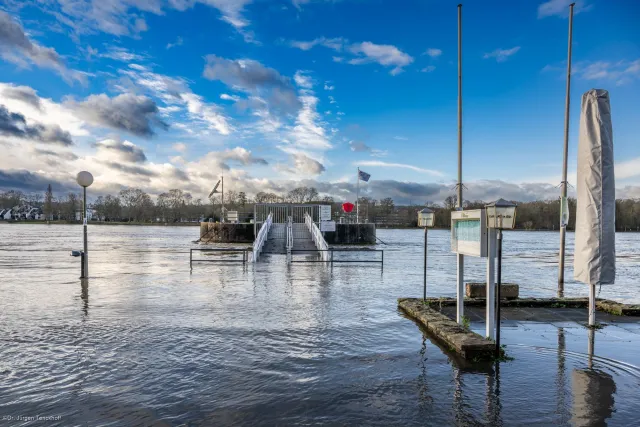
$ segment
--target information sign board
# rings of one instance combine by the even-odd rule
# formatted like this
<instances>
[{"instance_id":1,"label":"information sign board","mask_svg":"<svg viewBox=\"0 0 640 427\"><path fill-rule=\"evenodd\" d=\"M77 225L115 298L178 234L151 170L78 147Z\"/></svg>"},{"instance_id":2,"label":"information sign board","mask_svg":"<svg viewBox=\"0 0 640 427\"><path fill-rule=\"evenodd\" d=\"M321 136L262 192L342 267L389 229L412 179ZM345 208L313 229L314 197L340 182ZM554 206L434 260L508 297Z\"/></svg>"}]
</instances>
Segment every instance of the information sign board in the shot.
<instances>
[{"instance_id":1,"label":"information sign board","mask_svg":"<svg viewBox=\"0 0 640 427\"><path fill-rule=\"evenodd\" d=\"M320 205L320 221L330 221L331 219L331 205Z\"/></svg>"},{"instance_id":2,"label":"information sign board","mask_svg":"<svg viewBox=\"0 0 640 427\"><path fill-rule=\"evenodd\" d=\"M321 221L320 224L320 231L325 232L335 232L336 230L336 225L335 221Z\"/></svg>"},{"instance_id":3,"label":"information sign board","mask_svg":"<svg viewBox=\"0 0 640 427\"><path fill-rule=\"evenodd\" d=\"M487 257L487 236L486 217L484 209L473 210L453 211L451 214L451 248L452 252L477 257Z\"/></svg>"}]
</instances>

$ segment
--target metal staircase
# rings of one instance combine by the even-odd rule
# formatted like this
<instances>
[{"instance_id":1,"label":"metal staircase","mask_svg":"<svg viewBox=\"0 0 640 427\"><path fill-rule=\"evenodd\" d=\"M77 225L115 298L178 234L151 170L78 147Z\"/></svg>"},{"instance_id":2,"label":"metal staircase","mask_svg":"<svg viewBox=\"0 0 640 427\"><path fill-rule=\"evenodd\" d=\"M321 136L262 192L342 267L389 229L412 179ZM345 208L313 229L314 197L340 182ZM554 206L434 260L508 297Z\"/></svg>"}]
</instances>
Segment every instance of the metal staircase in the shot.
<instances>
[{"instance_id":1,"label":"metal staircase","mask_svg":"<svg viewBox=\"0 0 640 427\"><path fill-rule=\"evenodd\" d=\"M272 221L272 215L270 215L260 229L254 245L254 256L253 261L257 262L262 255L287 255L288 261L291 261L291 254L297 252L300 254L308 256L321 256L323 260L326 260L328 255L328 246L321 233L318 227L313 221L311 215L305 213L300 219L305 222L293 222L293 216L286 217L286 222L276 223Z\"/></svg>"}]
</instances>

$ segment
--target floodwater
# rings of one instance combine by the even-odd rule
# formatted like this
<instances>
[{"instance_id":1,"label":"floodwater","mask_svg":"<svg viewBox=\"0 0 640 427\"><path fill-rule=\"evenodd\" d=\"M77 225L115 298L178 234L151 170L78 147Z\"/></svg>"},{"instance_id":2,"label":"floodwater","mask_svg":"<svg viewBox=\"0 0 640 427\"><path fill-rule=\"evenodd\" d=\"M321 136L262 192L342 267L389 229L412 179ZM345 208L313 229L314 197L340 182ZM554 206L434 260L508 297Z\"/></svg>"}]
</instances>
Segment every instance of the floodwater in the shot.
<instances>
[{"instance_id":1,"label":"floodwater","mask_svg":"<svg viewBox=\"0 0 640 427\"><path fill-rule=\"evenodd\" d=\"M640 410L640 323L615 322L594 333L595 353L588 355L588 330L577 323L506 323L501 336L513 361L487 365L468 365L429 340L414 323L396 309L396 297L422 296L422 230L379 230L378 237L384 241L384 270L377 264L335 264L333 268L317 263L285 264L283 256L273 256L256 265L197 263L190 272L189 251L200 230L196 227L89 226L90 280L79 281L79 259L70 257L69 251L82 246L82 227L75 225L34 225L0 224L0 414L3 425L384 425L634 425ZM505 232L503 281L520 283L522 296L551 296L555 295L557 233ZM640 303L640 234L617 235L618 273L616 285L601 288L600 297ZM446 231L429 231L429 296L454 295L455 265ZM484 275L482 260L467 258L467 279L481 281ZM586 296L587 286L569 281L566 296ZM482 333L483 324L472 323L472 329ZM27 417L59 417L37 422ZM352 258L355 254L336 254L336 258Z\"/></svg>"}]
</instances>

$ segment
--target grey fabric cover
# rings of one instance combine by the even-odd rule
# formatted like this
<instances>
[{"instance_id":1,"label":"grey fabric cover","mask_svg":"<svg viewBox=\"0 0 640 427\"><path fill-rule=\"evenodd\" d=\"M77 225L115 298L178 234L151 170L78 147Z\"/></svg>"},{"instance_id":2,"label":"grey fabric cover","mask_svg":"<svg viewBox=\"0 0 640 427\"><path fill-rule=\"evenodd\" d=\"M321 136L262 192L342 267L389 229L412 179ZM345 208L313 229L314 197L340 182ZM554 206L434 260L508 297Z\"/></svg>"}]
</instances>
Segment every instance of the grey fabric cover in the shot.
<instances>
[{"instance_id":1,"label":"grey fabric cover","mask_svg":"<svg viewBox=\"0 0 640 427\"><path fill-rule=\"evenodd\" d=\"M577 202L574 265L574 276L576 280L592 285L613 284L615 277L615 189L613 140L609 92L601 89L593 89L583 94L582 101L579 135L577 178Z\"/></svg>"}]
</instances>

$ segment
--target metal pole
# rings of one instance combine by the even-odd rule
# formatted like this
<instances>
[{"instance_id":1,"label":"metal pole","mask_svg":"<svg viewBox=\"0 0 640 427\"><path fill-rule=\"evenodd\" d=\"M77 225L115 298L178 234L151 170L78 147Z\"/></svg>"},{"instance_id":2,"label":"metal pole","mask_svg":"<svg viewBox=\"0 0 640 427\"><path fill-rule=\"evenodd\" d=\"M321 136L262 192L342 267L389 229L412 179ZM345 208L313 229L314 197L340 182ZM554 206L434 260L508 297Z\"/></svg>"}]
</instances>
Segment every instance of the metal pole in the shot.
<instances>
[{"instance_id":1,"label":"metal pole","mask_svg":"<svg viewBox=\"0 0 640 427\"><path fill-rule=\"evenodd\" d=\"M461 208L463 199L462 188L462 4L458 4L458 9L458 175L457 198L457 204L459 208Z\"/></svg>"},{"instance_id":2,"label":"metal pole","mask_svg":"<svg viewBox=\"0 0 640 427\"><path fill-rule=\"evenodd\" d=\"M424 229L424 264L423 285L423 301L427 302L426 301L427 294L426 292L427 286L426 288L427 280L426 282L427 270L427 235L428 231L426 226Z\"/></svg>"},{"instance_id":3,"label":"metal pole","mask_svg":"<svg viewBox=\"0 0 640 427\"><path fill-rule=\"evenodd\" d=\"M84 270L84 277L89 277L88 266L88 251L87 228L87 220L86 197L86 187L83 187L83 229L84 251L83 260Z\"/></svg>"},{"instance_id":4,"label":"metal pole","mask_svg":"<svg viewBox=\"0 0 640 427\"><path fill-rule=\"evenodd\" d=\"M193 249L190 249L190 270L192 267L192 255Z\"/></svg>"},{"instance_id":5,"label":"metal pole","mask_svg":"<svg viewBox=\"0 0 640 427\"><path fill-rule=\"evenodd\" d=\"M458 9L458 172L457 195L457 208L461 211L463 204L462 169L462 4L458 4ZM457 263L457 287L456 291L457 295L457 313L456 317L459 324L462 324L464 313L464 256L458 253L456 257Z\"/></svg>"},{"instance_id":6,"label":"metal pole","mask_svg":"<svg viewBox=\"0 0 640 427\"><path fill-rule=\"evenodd\" d=\"M569 21L568 48L567 73L565 112L564 145L563 150L563 167L561 187L561 205L567 196L567 172L568 150L569 128L570 96L571 67L572 49L572 40L573 12L575 3L570 4ZM557 294L559 298L564 298L564 273L565 251L566 226L561 224L560 231L559 269L558 274L558 287Z\"/></svg>"},{"instance_id":7,"label":"metal pole","mask_svg":"<svg viewBox=\"0 0 640 427\"><path fill-rule=\"evenodd\" d=\"M83 251L81 254L81 274L80 278L82 279L85 278L84 269L84 258L85 256Z\"/></svg>"},{"instance_id":8,"label":"metal pole","mask_svg":"<svg viewBox=\"0 0 640 427\"><path fill-rule=\"evenodd\" d=\"M221 181L221 223L222 223L226 222L224 220L224 177L222 174Z\"/></svg>"},{"instance_id":9,"label":"metal pole","mask_svg":"<svg viewBox=\"0 0 640 427\"><path fill-rule=\"evenodd\" d=\"M501 303L501 279L502 257L502 232L501 228L496 230L497 248L497 278L496 301L496 340L495 355L498 359L501 355L500 342L500 335L501 315L500 311Z\"/></svg>"},{"instance_id":10,"label":"metal pole","mask_svg":"<svg viewBox=\"0 0 640 427\"><path fill-rule=\"evenodd\" d=\"M596 311L596 302L595 298L596 290L596 285L591 283L590 287L589 300L589 325L590 327L594 327L596 323L596 317L595 319Z\"/></svg>"},{"instance_id":11,"label":"metal pole","mask_svg":"<svg viewBox=\"0 0 640 427\"><path fill-rule=\"evenodd\" d=\"M357 169L357 186L356 205L356 210L357 222L359 225L359 179L359 166Z\"/></svg>"}]
</instances>

